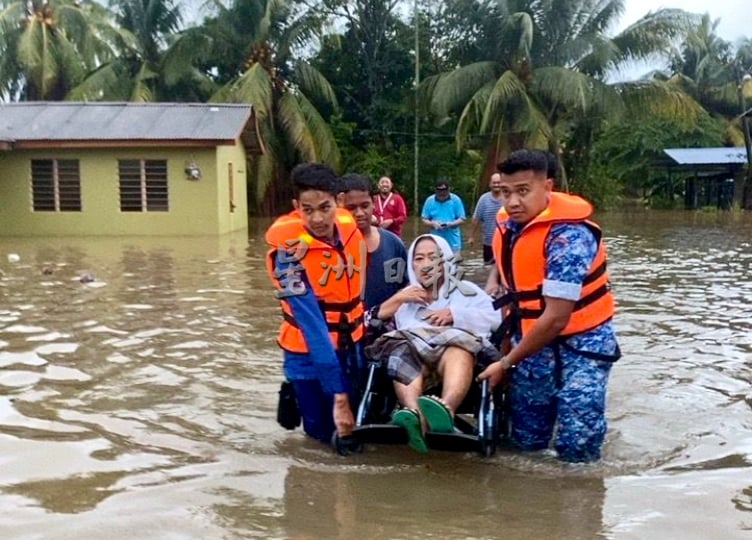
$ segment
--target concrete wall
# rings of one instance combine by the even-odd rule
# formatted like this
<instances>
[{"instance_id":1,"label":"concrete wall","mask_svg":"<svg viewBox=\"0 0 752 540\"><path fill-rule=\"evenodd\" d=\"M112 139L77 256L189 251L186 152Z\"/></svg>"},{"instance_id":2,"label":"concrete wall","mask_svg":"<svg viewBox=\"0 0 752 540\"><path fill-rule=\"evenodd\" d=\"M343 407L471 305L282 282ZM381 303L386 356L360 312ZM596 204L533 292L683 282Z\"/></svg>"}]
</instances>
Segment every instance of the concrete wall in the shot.
<instances>
[{"instance_id":1,"label":"concrete wall","mask_svg":"<svg viewBox=\"0 0 752 540\"><path fill-rule=\"evenodd\" d=\"M0 153L0 235L10 236L147 235L213 235L247 228L247 206L245 194L245 153L241 144L216 148L155 148L28 150L13 150ZM31 196L31 159L79 159L82 212L33 212ZM121 212L119 202L118 159L167 159L169 211ZM235 211L229 212L228 179L228 163L232 163L235 170ZM200 180L187 180L184 170L189 160L195 161L203 172Z\"/></svg>"}]
</instances>

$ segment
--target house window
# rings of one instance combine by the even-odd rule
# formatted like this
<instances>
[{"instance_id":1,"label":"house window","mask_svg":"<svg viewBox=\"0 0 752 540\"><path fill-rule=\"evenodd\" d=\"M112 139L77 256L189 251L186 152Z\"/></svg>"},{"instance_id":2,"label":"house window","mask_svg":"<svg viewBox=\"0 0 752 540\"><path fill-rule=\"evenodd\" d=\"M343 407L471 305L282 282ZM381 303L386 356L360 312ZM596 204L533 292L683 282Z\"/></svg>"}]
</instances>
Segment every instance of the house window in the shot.
<instances>
[{"instance_id":1,"label":"house window","mask_svg":"<svg viewBox=\"0 0 752 540\"><path fill-rule=\"evenodd\" d=\"M51 211L55 212L68 211L81 211L81 199L79 161L75 159L32 159L31 164L31 182L33 211Z\"/></svg>"},{"instance_id":2,"label":"house window","mask_svg":"<svg viewBox=\"0 0 752 540\"><path fill-rule=\"evenodd\" d=\"M119 180L120 208L122 212L168 211L167 160L119 160Z\"/></svg>"}]
</instances>

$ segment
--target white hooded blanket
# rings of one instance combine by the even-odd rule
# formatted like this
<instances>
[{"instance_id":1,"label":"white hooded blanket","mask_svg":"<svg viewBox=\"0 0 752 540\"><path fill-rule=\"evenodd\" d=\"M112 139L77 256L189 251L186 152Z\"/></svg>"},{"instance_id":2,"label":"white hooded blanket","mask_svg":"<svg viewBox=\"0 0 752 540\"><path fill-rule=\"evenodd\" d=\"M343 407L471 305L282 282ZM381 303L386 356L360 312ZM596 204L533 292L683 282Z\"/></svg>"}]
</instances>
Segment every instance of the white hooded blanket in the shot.
<instances>
[{"instance_id":1,"label":"white hooded blanket","mask_svg":"<svg viewBox=\"0 0 752 540\"><path fill-rule=\"evenodd\" d=\"M475 284L461 279L461 273L453 257L453 253L447 242L443 238L433 235L421 235L413 241L408 251L408 275L410 284L420 286L412 264L415 247L422 238L430 237L438 246L442 253L442 262L444 266L444 280L430 304L408 303L402 304L395 314L396 330L383 335L365 350L370 358L388 358L388 372L391 377L407 385L421 372L421 366L435 368L447 347L454 346L467 350L483 365L500 358L500 353L488 340L491 333L501 323L501 313L493 308L491 297ZM449 308L452 314L453 326L434 326L424 318L425 312Z\"/></svg>"}]
</instances>

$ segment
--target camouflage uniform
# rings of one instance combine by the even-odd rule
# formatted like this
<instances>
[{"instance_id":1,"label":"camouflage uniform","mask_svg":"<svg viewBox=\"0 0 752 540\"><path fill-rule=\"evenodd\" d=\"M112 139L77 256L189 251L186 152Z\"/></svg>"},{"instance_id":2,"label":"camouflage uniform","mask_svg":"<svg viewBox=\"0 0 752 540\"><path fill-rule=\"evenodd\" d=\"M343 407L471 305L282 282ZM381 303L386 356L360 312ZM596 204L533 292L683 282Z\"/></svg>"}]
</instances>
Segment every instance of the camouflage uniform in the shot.
<instances>
[{"instance_id":1,"label":"camouflage uniform","mask_svg":"<svg viewBox=\"0 0 752 540\"><path fill-rule=\"evenodd\" d=\"M549 345L518 363L511 375L511 405L512 441L523 449L534 450L547 448L555 431L554 447L562 460L574 462L585 462L599 459L607 425L605 417L606 387L612 363L619 357L619 350L612 324L610 320L593 329L570 337L563 343ZM597 243L592 233L585 225L573 223L554 224L546 241L546 268L543 295L577 301L582 283L597 252ZM505 224L515 236L520 233L521 226L510 221ZM519 342L520 334L513 337L513 342Z\"/></svg>"}]
</instances>

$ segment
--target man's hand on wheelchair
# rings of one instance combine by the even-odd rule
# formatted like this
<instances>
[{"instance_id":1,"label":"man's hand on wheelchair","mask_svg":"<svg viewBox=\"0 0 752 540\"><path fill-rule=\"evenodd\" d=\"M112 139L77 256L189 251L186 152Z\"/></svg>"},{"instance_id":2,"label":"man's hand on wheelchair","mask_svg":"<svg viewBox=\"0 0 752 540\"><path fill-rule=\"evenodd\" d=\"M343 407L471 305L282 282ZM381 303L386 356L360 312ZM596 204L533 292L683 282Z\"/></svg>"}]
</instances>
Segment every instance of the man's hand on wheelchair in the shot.
<instances>
[{"instance_id":1,"label":"man's hand on wheelchair","mask_svg":"<svg viewBox=\"0 0 752 540\"><path fill-rule=\"evenodd\" d=\"M504 380L507 374L512 367L506 357L502 357L501 359L492 363L478 375L477 379L480 381L488 379L490 384L491 388L495 388L502 380Z\"/></svg>"},{"instance_id":2,"label":"man's hand on wheelchair","mask_svg":"<svg viewBox=\"0 0 752 540\"><path fill-rule=\"evenodd\" d=\"M333 418L337 432L338 437L345 437L352 434L355 423L351 407L346 393L341 394L335 394L333 413Z\"/></svg>"}]
</instances>

